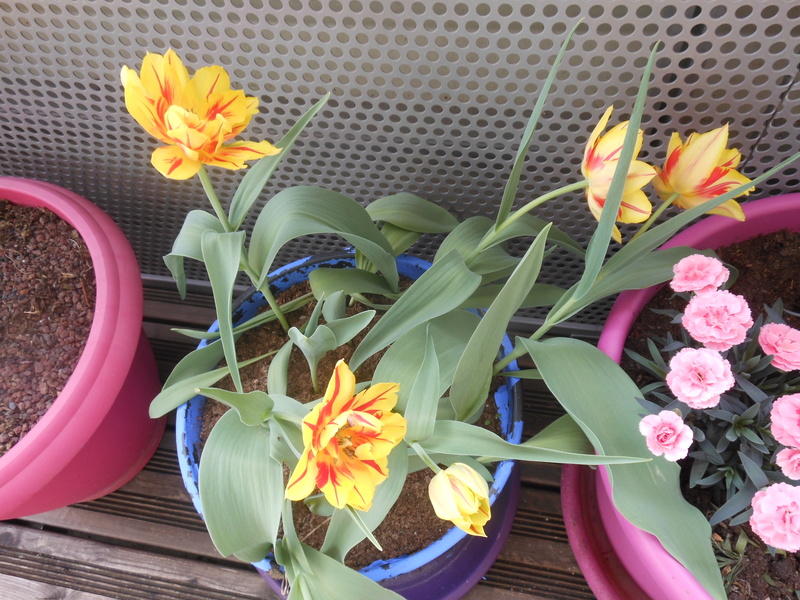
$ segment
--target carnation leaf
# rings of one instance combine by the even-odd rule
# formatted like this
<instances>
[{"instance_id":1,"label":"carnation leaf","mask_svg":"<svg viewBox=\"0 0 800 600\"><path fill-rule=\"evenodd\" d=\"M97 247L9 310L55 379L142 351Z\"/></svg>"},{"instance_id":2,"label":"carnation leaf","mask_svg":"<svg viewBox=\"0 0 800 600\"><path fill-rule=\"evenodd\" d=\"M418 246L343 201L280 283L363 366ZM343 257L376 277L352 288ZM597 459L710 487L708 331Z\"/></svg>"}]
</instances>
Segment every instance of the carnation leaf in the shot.
<instances>
[{"instance_id":1,"label":"carnation leaf","mask_svg":"<svg viewBox=\"0 0 800 600\"><path fill-rule=\"evenodd\" d=\"M741 489L709 518L709 523L712 527L723 521L728 520L743 511L748 509L757 490L752 483L748 483Z\"/></svg>"},{"instance_id":2,"label":"carnation leaf","mask_svg":"<svg viewBox=\"0 0 800 600\"><path fill-rule=\"evenodd\" d=\"M637 434L641 414L636 399L639 391L620 366L592 345L577 339L554 338L541 342L521 340L542 373L549 389L589 437L598 453L644 457L651 456L643 436ZM605 466L612 485L614 504L626 519L638 527L655 535L669 553L689 570L715 599L723 600L726 595L710 541L711 529L703 514L684 500L680 492L678 465L658 457L648 462Z\"/></svg>"}]
</instances>

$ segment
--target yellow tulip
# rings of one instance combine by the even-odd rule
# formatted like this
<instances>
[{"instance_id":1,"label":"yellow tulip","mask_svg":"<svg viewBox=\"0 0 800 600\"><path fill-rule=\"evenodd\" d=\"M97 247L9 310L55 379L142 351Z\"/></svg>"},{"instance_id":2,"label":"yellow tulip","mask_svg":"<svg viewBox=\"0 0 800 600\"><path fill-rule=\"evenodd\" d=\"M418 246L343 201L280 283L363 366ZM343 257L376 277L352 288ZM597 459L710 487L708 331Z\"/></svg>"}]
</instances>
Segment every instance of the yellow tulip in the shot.
<instances>
[{"instance_id":1,"label":"yellow tulip","mask_svg":"<svg viewBox=\"0 0 800 600\"><path fill-rule=\"evenodd\" d=\"M225 143L241 133L258 110L258 98L245 96L244 91L231 89L229 76L220 66L202 67L191 77L177 54L171 49L163 55L147 53L142 63L141 76L126 66L122 66L121 79L125 94L126 107L135 120L151 135L166 145L158 148L153 152L151 163L163 175L172 179L188 179L198 172L202 164L230 169L240 169L246 167L245 161L276 154L281 150L266 141Z\"/></svg>"},{"instance_id":2,"label":"yellow tulip","mask_svg":"<svg viewBox=\"0 0 800 600\"><path fill-rule=\"evenodd\" d=\"M751 181L735 170L742 158L738 150L726 148L728 140L728 126L726 125L703 134L693 133L683 143L677 133L672 133L664 166L660 169L653 183L657 193L665 201L674 198L673 203L680 208L687 209L697 206L743 184L747 184ZM732 199L707 212L726 216L741 220L745 218L741 208L735 200ZM744 192L746 196L753 188Z\"/></svg>"},{"instance_id":3,"label":"yellow tulip","mask_svg":"<svg viewBox=\"0 0 800 600\"><path fill-rule=\"evenodd\" d=\"M588 183L586 194L590 211L599 221L613 176L619 162L619 157L629 122L620 123L601 136L610 118L613 107L609 107L592 132L586 145L581 170ZM633 160L628 171L621 202L616 221L624 223L638 223L646 221L653 208L642 189L656 174L655 168L641 161ZM640 129L637 136L634 157L638 155L641 148L643 135ZM621 242L621 233L615 225L612 236L615 241Z\"/></svg>"},{"instance_id":4,"label":"yellow tulip","mask_svg":"<svg viewBox=\"0 0 800 600\"><path fill-rule=\"evenodd\" d=\"M446 469L438 472L431 480L429 484L429 497L436 513L439 518L450 521L462 530L471 535L485 537L483 526L489 521L491 514L489 500L489 489L487 483L474 469L463 463L455 463Z\"/></svg>"},{"instance_id":5,"label":"yellow tulip","mask_svg":"<svg viewBox=\"0 0 800 600\"><path fill-rule=\"evenodd\" d=\"M355 395L355 377L345 362L340 360L336 366L323 399L304 419L302 425L304 451L287 484L286 498L293 501L305 499L317 488L323 493L330 504L337 508L343 508L347 505L360 510L368 510L372 503L376 486L388 477L388 456L394 447L398 445L406 433L405 417L391 411L396 404L399 385L395 383L378 383Z\"/></svg>"}]
</instances>

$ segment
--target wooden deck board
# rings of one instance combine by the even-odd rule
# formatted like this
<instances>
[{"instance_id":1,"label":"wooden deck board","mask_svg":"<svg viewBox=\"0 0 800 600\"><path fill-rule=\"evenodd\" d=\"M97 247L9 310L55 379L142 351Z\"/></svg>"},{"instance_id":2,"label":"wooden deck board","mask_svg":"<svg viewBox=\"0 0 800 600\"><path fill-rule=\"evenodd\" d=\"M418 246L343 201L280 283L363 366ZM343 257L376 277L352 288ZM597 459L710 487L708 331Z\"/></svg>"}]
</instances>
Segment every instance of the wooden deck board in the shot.
<instances>
[{"instance_id":1,"label":"wooden deck board","mask_svg":"<svg viewBox=\"0 0 800 600\"><path fill-rule=\"evenodd\" d=\"M218 556L183 487L175 453L174 429L168 427L159 449L144 470L127 485L103 498L12 521L0 522L0 597L4 600L34 600L56 598L60 600L271 600L275 595L250 565ZM515 522L502 554L480 583L465 597L469 600L590 600L594 598L579 569L568 543L561 513L559 490L560 466L524 464L521 469L522 487ZM194 344L171 331L172 326L204 328L214 314L206 297L190 298L190 308L176 305L177 295L166 290L147 290L145 308L145 330L151 340L163 377ZM536 432L561 415L560 406L537 385L525 383L525 436Z\"/></svg>"}]
</instances>

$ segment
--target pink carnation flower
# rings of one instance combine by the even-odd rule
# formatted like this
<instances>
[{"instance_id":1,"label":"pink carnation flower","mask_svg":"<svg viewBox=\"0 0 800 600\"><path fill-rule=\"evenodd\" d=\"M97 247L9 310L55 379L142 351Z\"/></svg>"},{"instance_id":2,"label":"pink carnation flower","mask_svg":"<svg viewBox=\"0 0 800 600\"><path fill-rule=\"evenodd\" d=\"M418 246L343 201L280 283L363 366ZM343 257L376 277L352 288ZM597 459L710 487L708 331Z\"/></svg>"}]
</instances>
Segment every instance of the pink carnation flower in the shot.
<instances>
[{"instance_id":1,"label":"pink carnation flower","mask_svg":"<svg viewBox=\"0 0 800 600\"><path fill-rule=\"evenodd\" d=\"M800 331L794 329L787 325L778 323L771 323L763 326L758 337L759 343L766 354L774 355L772 365L783 371L791 371L800 369Z\"/></svg>"},{"instance_id":2,"label":"pink carnation flower","mask_svg":"<svg viewBox=\"0 0 800 600\"><path fill-rule=\"evenodd\" d=\"M770 415L771 419L771 429L773 436L777 441L785 446L794 447L800 447L800 394L790 394L777 399L773 404Z\"/></svg>"},{"instance_id":3,"label":"pink carnation flower","mask_svg":"<svg viewBox=\"0 0 800 600\"><path fill-rule=\"evenodd\" d=\"M754 532L761 537L765 543L775 548L793 552L800 550L800 488L783 482L774 484L756 493L752 501L753 514L750 519L750 524Z\"/></svg>"},{"instance_id":4,"label":"pink carnation flower","mask_svg":"<svg viewBox=\"0 0 800 600\"><path fill-rule=\"evenodd\" d=\"M711 408L719 403L720 395L733 387L735 383L730 363L717 352L706 348L683 348L669 362L670 370L666 377L666 383L677 399L685 403L692 408L701 409Z\"/></svg>"},{"instance_id":5,"label":"pink carnation flower","mask_svg":"<svg viewBox=\"0 0 800 600\"><path fill-rule=\"evenodd\" d=\"M715 290L728 280L730 272L719 259L698 254L688 256L681 260L673 267L674 277L670 283L670 287L677 292L691 292L702 293Z\"/></svg>"},{"instance_id":6,"label":"pink carnation flower","mask_svg":"<svg viewBox=\"0 0 800 600\"><path fill-rule=\"evenodd\" d=\"M725 290L717 290L696 295L687 305L681 322L692 338L713 350L724 351L744 341L748 330L753 324L750 309L745 299L741 296L733 294Z\"/></svg>"},{"instance_id":7,"label":"pink carnation flower","mask_svg":"<svg viewBox=\"0 0 800 600\"><path fill-rule=\"evenodd\" d=\"M800 449L794 448L785 448L776 455L776 462L786 476L791 479L800 480Z\"/></svg>"},{"instance_id":8,"label":"pink carnation flower","mask_svg":"<svg viewBox=\"0 0 800 600\"><path fill-rule=\"evenodd\" d=\"M666 459L673 462L685 457L693 441L693 435L692 431L675 412L665 410L656 415L645 416L640 422L639 427L640 432L645 436L648 449L656 456L664 455Z\"/></svg>"}]
</instances>

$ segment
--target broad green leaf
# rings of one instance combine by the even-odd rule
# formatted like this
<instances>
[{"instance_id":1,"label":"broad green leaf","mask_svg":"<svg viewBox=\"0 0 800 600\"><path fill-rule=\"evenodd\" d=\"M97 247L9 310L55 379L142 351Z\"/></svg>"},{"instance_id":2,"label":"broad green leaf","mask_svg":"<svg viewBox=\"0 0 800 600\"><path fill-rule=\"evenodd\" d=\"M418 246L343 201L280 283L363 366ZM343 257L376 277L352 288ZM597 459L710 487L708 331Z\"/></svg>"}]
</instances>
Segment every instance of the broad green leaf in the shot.
<instances>
[{"instance_id":1,"label":"broad green leaf","mask_svg":"<svg viewBox=\"0 0 800 600\"><path fill-rule=\"evenodd\" d=\"M381 233L388 241L392 248L394 256L398 256L407 250L420 239L421 234L398 227L389 223L384 223L381 227ZM373 267L369 270L374 271L374 265Z\"/></svg>"},{"instance_id":2,"label":"broad green leaf","mask_svg":"<svg viewBox=\"0 0 800 600\"><path fill-rule=\"evenodd\" d=\"M336 291L342 291L348 295L357 294L380 294L391 298L396 296L384 278L374 273L359 269L333 269L321 267L309 272L309 280L314 296L318 299Z\"/></svg>"},{"instance_id":3,"label":"broad green leaf","mask_svg":"<svg viewBox=\"0 0 800 600\"><path fill-rule=\"evenodd\" d=\"M433 340L430 335L426 335L426 344L421 348L423 352L423 359L407 400L404 415L407 421L407 430L405 439L412 442L420 442L428 439L433 432L436 419L439 397L439 365Z\"/></svg>"},{"instance_id":4,"label":"broad green leaf","mask_svg":"<svg viewBox=\"0 0 800 600\"><path fill-rule=\"evenodd\" d=\"M725 593L710 541L711 529L703 514L684 500L679 490L679 466L660 457L653 458L637 428L642 415L636 398L640 395L637 387L617 364L592 345L576 339L555 338L540 342L520 340L528 350L548 387L568 413L581 427L599 454L651 457L649 462L624 465L611 465L606 467L612 486L614 504L626 519L638 527L655 535L669 553L689 570L715 599L724 600Z\"/></svg>"},{"instance_id":5,"label":"broad green leaf","mask_svg":"<svg viewBox=\"0 0 800 600\"><path fill-rule=\"evenodd\" d=\"M239 229L269 179L281 161L288 153L297 138L310 121L325 104L331 94L327 94L310 108L275 146L282 149L279 154L262 158L247 170L232 199L229 211L229 220L235 230Z\"/></svg>"},{"instance_id":6,"label":"broad green leaf","mask_svg":"<svg viewBox=\"0 0 800 600\"><path fill-rule=\"evenodd\" d=\"M447 313L415 328L399 338L386 350L373 375L373 382L397 382L400 386L396 411L404 413L415 380L422 366L424 355L420 351L426 344L427 336L433 340L438 364L439 380L436 392L437 397L441 397L451 385L455 371L463 351L479 321L479 317L475 313L460 310Z\"/></svg>"},{"instance_id":7,"label":"broad green leaf","mask_svg":"<svg viewBox=\"0 0 800 600\"><path fill-rule=\"evenodd\" d=\"M375 200L365 208L373 221L389 223L402 229L418 233L445 233L450 231L458 225L458 220L445 209L427 200L412 194L404 192Z\"/></svg>"},{"instance_id":8,"label":"broad green leaf","mask_svg":"<svg viewBox=\"0 0 800 600\"><path fill-rule=\"evenodd\" d=\"M311 337L307 337L300 332L296 327L291 327L287 333L290 339L294 344L302 353L306 359L310 370L312 380L316 390L317 378L317 366L320 359L328 352L337 347L336 338L332 331L326 325L321 325L315 329Z\"/></svg>"},{"instance_id":9,"label":"broad green leaf","mask_svg":"<svg viewBox=\"0 0 800 600\"><path fill-rule=\"evenodd\" d=\"M473 293L480 283L480 277L469 270L457 252L451 252L428 269L410 286L366 335L351 358L351 368L354 370L370 356L381 350L418 325L455 309Z\"/></svg>"},{"instance_id":10,"label":"broad green leaf","mask_svg":"<svg viewBox=\"0 0 800 600\"><path fill-rule=\"evenodd\" d=\"M232 320L232 295L235 282L238 275L240 262L242 255L242 248L246 235L244 231L228 233L205 232L201 238L201 247L213 293L220 335L225 358L228 365L232 365L231 370L231 377L237 390L242 391L241 377L236 366L237 362Z\"/></svg>"},{"instance_id":11,"label":"broad green leaf","mask_svg":"<svg viewBox=\"0 0 800 600\"><path fill-rule=\"evenodd\" d=\"M186 281L184 269L184 258L190 258L199 261L203 261L201 242L202 235L207 231L213 231L219 233L224 233L225 229L216 216L201 210L193 210L188 213L180 231L173 243L172 251L164 257L164 261L176 282L181 298L185 298L186 286Z\"/></svg>"},{"instance_id":12,"label":"broad green leaf","mask_svg":"<svg viewBox=\"0 0 800 600\"><path fill-rule=\"evenodd\" d=\"M238 414L243 424L250 426L259 426L267 420L274 406L272 399L265 393L261 391L256 391L245 393L233 392L226 390L211 388L199 388L198 393L203 396L216 400L234 409Z\"/></svg>"},{"instance_id":13,"label":"broad green leaf","mask_svg":"<svg viewBox=\"0 0 800 600\"><path fill-rule=\"evenodd\" d=\"M215 425L205 444L199 470L199 492L206 526L217 549L224 556L235 555L242 560L252 562L262 560L277 539L283 501L283 465L270 459L270 437L268 428L243 425L236 411L228 411Z\"/></svg>"},{"instance_id":14,"label":"broad green leaf","mask_svg":"<svg viewBox=\"0 0 800 600\"><path fill-rule=\"evenodd\" d=\"M575 32L582 22L580 21L573 26L562 44L539 94L523 135L509 178L506 184L496 220L497 224L502 224L508 216L515 199L526 155L534 134L540 116L543 110L549 92L567 48Z\"/></svg>"},{"instance_id":15,"label":"broad green leaf","mask_svg":"<svg viewBox=\"0 0 800 600\"><path fill-rule=\"evenodd\" d=\"M367 512L361 514L362 520L368 529L373 530L381 524L402 490L408 471L408 457L406 444L400 443L390 454L388 458L389 477L376 487L375 494L371 508ZM360 527L352 521L350 517L340 511L335 511L328 528L321 551L342 562L348 551L365 537Z\"/></svg>"},{"instance_id":16,"label":"broad green leaf","mask_svg":"<svg viewBox=\"0 0 800 600\"><path fill-rule=\"evenodd\" d=\"M450 393L450 400L458 420L466 420L476 414L484 404L493 372L493 364L511 318L520 307L539 275L549 228L545 227L527 251L518 266L482 318L463 354L456 371Z\"/></svg>"},{"instance_id":17,"label":"broad green leaf","mask_svg":"<svg viewBox=\"0 0 800 600\"><path fill-rule=\"evenodd\" d=\"M621 203L630 166L635 159L636 143L646 99L649 81L659 43L654 46L644 71L619 156L619 160L610 185L599 222L591 238L587 248L585 269L578 283L574 293L575 300L580 301L589 291L593 285L605 260L612 233Z\"/></svg>"},{"instance_id":18,"label":"broad green leaf","mask_svg":"<svg viewBox=\"0 0 800 600\"><path fill-rule=\"evenodd\" d=\"M392 288L396 288L398 277L395 258L390 245L373 223L363 207L351 198L330 190L308 186L297 186L280 191L265 205L255 224L251 238L249 257L251 268L261 275L255 286L260 287L268 276L273 260L285 243L300 236L317 234L332 233L340 235L368 258L385 277Z\"/></svg>"}]
</instances>

